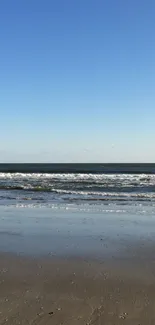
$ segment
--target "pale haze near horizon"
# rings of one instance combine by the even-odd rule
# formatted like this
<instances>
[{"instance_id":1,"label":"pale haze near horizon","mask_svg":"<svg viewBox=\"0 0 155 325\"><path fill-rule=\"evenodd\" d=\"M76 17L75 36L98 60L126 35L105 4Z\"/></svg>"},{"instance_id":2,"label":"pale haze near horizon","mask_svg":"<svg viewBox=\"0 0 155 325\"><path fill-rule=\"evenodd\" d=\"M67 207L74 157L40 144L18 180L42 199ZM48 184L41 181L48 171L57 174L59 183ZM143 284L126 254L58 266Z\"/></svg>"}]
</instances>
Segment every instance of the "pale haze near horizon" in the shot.
<instances>
[{"instance_id":1,"label":"pale haze near horizon","mask_svg":"<svg viewBox=\"0 0 155 325\"><path fill-rule=\"evenodd\" d=\"M1 51L0 56L0 110L1 116L0 139L0 162L155 162L155 91L155 44L154 40L155 24L154 16L155 10L155 2L151 1L87 1L35 1L13 1L9 0L0 4Z\"/></svg>"}]
</instances>

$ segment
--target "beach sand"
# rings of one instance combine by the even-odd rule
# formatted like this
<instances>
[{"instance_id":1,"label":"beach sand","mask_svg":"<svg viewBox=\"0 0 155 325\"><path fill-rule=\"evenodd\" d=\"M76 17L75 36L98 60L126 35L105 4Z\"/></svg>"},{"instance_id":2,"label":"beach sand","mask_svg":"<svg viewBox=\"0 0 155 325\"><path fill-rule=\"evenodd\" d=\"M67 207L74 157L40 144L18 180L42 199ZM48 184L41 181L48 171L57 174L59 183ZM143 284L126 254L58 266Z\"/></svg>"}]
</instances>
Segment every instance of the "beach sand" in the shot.
<instances>
[{"instance_id":1,"label":"beach sand","mask_svg":"<svg viewBox=\"0 0 155 325\"><path fill-rule=\"evenodd\" d=\"M135 256L124 259L97 260L74 258L52 258L50 257L36 258L20 256L6 253L1 253L0 258L0 324L46 325L115 325L119 324L132 325L155 324L155 266L153 258L154 252L152 247L148 248L151 253L148 259L146 249L144 255L141 247L137 247Z\"/></svg>"},{"instance_id":2,"label":"beach sand","mask_svg":"<svg viewBox=\"0 0 155 325\"><path fill-rule=\"evenodd\" d=\"M53 211L49 209L15 209L6 207L0 209L0 325L6 324L11 325L19 324L26 325L128 325L155 325L155 250L154 215L123 213L114 214L98 213L77 213L70 211Z\"/></svg>"}]
</instances>

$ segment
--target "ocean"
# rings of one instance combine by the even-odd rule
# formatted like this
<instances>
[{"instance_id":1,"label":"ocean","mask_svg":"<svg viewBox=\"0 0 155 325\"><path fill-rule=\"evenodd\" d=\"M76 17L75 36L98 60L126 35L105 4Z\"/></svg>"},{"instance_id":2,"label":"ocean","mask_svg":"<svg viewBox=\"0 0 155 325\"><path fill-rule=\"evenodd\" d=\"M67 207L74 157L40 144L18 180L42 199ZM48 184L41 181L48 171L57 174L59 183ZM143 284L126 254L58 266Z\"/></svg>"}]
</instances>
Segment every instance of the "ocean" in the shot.
<instances>
[{"instance_id":1,"label":"ocean","mask_svg":"<svg viewBox=\"0 0 155 325\"><path fill-rule=\"evenodd\" d=\"M73 205L77 207L80 205L94 208L95 206L104 208L111 205L114 207L120 206L130 205L139 207L148 205L155 208L155 164L0 164L0 205L22 207L58 207L62 206L69 207Z\"/></svg>"},{"instance_id":2,"label":"ocean","mask_svg":"<svg viewBox=\"0 0 155 325\"><path fill-rule=\"evenodd\" d=\"M105 256L125 254L126 257L126 251L133 243L148 240L154 241L155 236L154 230L155 218L155 164L0 164L0 251L33 254L50 254L70 256Z\"/></svg>"}]
</instances>

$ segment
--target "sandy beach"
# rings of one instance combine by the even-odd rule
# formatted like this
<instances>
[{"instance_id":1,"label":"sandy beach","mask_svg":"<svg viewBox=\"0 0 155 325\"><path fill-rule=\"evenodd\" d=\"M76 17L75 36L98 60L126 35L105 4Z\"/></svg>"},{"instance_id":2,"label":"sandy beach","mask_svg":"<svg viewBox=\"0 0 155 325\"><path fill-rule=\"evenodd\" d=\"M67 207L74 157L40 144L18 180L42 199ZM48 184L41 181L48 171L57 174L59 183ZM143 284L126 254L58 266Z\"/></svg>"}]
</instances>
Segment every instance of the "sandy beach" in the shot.
<instances>
[{"instance_id":1,"label":"sandy beach","mask_svg":"<svg viewBox=\"0 0 155 325\"><path fill-rule=\"evenodd\" d=\"M34 258L23 257L4 253L0 255L0 324L37 324L42 325L49 324L56 325L60 324L73 325L77 324L84 325L97 325L106 324L110 325L119 324L131 324L136 325L151 324L155 323L155 307L154 303L155 287L155 269L153 260L148 261L142 260L120 260L108 262L77 259Z\"/></svg>"},{"instance_id":2,"label":"sandy beach","mask_svg":"<svg viewBox=\"0 0 155 325\"><path fill-rule=\"evenodd\" d=\"M115 215L96 213L76 213L72 211L52 211L48 209L20 209L4 207L0 209L0 220L1 224L0 239L0 324L63 325L73 325L77 324L84 325L119 325L123 324L142 325L155 324L155 307L154 303L155 289L155 260L154 229L154 216L135 216L130 213L125 215L121 214Z\"/></svg>"}]
</instances>

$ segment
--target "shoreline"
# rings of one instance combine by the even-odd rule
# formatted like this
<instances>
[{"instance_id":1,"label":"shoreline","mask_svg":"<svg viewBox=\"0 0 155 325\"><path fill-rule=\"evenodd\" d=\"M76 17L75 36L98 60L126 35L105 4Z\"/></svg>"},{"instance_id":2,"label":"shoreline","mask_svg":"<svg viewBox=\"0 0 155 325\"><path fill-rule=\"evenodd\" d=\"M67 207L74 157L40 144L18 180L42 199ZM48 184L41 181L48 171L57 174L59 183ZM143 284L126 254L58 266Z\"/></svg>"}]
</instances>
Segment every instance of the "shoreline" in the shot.
<instances>
[{"instance_id":1,"label":"shoreline","mask_svg":"<svg viewBox=\"0 0 155 325\"><path fill-rule=\"evenodd\" d=\"M104 325L155 325L155 318L154 298L155 294L155 245L154 216L150 215L116 214L111 214L65 211L54 211L47 209L17 209L8 207L0 210L0 221L1 225L0 236L0 325L15 325L19 324L26 325Z\"/></svg>"},{"instance_id":2,"label":"shoreline","mask_svg":"<svg viewBox=\"0 0 155 325\"><path fill-rule=\"evenodd\" d=\"M0 208L0 222L1 226L0 233L0 252L6 252L35 256L57 256L61 258L65 257L93 258L94 256L98 259L121 258L125 258L130 256L133 258L134 254L140 254L135 251L133 246L138 247L143 246L143 251L146 250L145 256L147 257L149 245L153 247L155 240L154 215L148 214L134 215L134 211L128 210L132 213L108 213L92 211L56 210L45 208L41 209L37 208L33 209L29 208L1 207Z\"/></svg>"}]
</instances>

